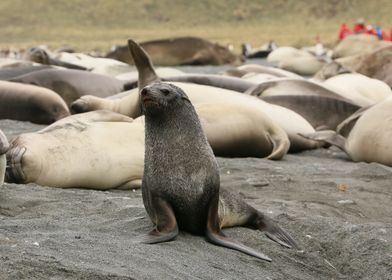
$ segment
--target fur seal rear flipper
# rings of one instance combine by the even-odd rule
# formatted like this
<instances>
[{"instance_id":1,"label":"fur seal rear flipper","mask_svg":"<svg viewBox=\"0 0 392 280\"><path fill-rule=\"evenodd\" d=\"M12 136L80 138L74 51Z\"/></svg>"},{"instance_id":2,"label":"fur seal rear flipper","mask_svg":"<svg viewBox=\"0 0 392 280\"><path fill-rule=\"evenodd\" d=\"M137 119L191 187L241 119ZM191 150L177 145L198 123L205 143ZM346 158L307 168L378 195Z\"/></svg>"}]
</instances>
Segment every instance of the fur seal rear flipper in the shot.
<instances>
[{"instance_id":1,"label":"fur seal rear flipper","mask_svg":"<svg viewBox=\"0 0 392 280\"><path fill-rule=\"evenodd\" d=\"M267 237L281 245L288 248L299 248L295 240L283 229L271 219L256 209L245 202L239 195L224 188L220 188L219 199L219 224L220 228L225 228L237 226L241 226L251 228L251 229L263 231Z\"/></svg>"}]
</instances>

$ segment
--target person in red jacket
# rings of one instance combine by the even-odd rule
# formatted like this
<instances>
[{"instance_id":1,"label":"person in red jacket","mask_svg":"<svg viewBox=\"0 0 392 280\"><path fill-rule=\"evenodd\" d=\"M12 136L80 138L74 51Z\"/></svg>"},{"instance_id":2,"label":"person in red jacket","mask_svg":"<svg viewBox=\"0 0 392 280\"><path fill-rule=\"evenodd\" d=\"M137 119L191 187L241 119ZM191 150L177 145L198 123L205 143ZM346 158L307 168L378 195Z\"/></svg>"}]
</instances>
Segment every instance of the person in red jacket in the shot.
<instances>
[{"instance_id":1,"label":"person in red jacket","mask_svg":"<svg viewBox=\"0 0 392 280\"><path fill-rule=\"evenodd\" d=\"M344 23L340 26L339 35L339 39L342 40L349 35L352 34L351 30L349 28L346 23Z\"/></svg>"},{"instance_id":2,"label":"person in red jacket","mask_svg":"<svg viewBox=\"0 0 392 280\"><path fill-rule=\"evenodd\" d=\"M361 18L357 20L355 25L354 26L353 30L355 34L367 33L366 32L366 28L365 24L364 19Z\"/></svg>"}]
</instances>

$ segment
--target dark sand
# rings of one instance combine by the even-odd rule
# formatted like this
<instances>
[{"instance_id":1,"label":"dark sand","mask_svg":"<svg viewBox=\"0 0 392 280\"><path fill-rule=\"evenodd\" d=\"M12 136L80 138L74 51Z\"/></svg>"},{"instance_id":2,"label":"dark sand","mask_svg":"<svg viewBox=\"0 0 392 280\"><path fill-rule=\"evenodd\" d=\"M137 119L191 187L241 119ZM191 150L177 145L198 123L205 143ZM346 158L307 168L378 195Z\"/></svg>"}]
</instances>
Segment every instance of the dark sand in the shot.
<instances>
[{"instance_id":1,"label":"dark sand","mask_svg":"<svg viewBox=\"0 0 392 280\"><path fill-rule=\"evenodd\" d=\"M392 169L379 164L353 163L341 152L335 149L320 149L289 156L280 161L251 158L239 159L218 159L220 165L222 186L241 193L249 203L273 218L296 238L303 251L284 248L271 241L260 232L244 228L225 229L226 234L268 255L273 259L272 263L264 262L238 252L207 243L204 238L183 233L173 242L155 245L145 245L132 242L134 238L150 230L152 226L143 207L140 191L100 191L80 189L57 189L30 184L26 185L6 184L0 189L0 279L392 279L392 190L391 185ZM24 132L37 130L44 127L25 122L1 120L0 127L9 138Z\"/></svg>"},{"instance_id":2,"label":"dark sand","mask_svg":"<svg viewBox=\"0 0 392 280\"><path fill-rule=\"evenodd\" d=\"M262 251L273 259L272 263L264 262L238 252L207 243L204 238L183 233L173 242L154 245L145 245L132 242L136 237L149 231L152 225L143 207L140 191L99 191L80 189L58 189L39 186L33 184L25 185L6 184L0 188L0 279L302 279L392 279L392 169L379 164L354 163L349 161L343 152L333 149L322 149L286 156L280 161L251 158L239 159L218 159L220 165L222 186L241 193L251 205L273 218L297 240L303 251L286 249L269 240L263 233L245 228L225 229L226 234L257 250ZM24 132L36 131L44 127L26 122L0 120L0 127L10 139ZM229 68L225 67L179 67L182 71L191 72L216 73ZM253 60L247 62L265 64L265 60Z\"/></svg>"}]
</instances>

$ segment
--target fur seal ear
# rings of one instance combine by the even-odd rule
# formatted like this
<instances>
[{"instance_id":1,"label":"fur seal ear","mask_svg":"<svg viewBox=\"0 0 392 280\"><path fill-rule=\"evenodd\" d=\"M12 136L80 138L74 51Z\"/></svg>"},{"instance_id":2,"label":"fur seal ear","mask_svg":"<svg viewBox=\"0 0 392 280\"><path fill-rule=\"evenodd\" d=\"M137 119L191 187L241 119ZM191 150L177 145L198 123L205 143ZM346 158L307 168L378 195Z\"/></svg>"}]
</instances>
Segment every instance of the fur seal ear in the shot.
<instances>
[{"instance_id":1,"label":"fur seal ear","mask_svg":"<svg viewBox=\"0 0 392 280\"><path fill-rule=\"evenodd\" d=\"M139 75L138 81L138 85L139 91L147 85L160 80L154 69L150 58L143 48L133 40L129 38L128 43L128 47L131 55L133 59Z\"/></svg>"}]
</instances>

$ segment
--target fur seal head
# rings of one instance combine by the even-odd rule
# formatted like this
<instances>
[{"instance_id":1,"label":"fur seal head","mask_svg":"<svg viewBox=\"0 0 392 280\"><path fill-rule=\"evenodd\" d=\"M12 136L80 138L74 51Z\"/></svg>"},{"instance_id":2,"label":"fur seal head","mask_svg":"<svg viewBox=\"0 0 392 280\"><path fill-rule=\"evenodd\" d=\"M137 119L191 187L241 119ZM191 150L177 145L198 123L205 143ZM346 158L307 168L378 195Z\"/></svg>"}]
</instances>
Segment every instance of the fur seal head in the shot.
<instances>
[{"instance_id":1,"label":"fur seal head","mask_svg":"<svg viewBox=\"0 0 392 280\"><path fill-rule=\"evenodd\" d=\"M183 100L187 101L186 103L192 104L191 103L188 97L182 89L172 84L165 83L159 82L155 82L150 85L143 88L140 93L141 104L143 113L147 116L156 116L164 114L167 111L171 111L175 110L181 106L184 106Z\"/></svg>"}]
</instances>

